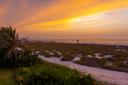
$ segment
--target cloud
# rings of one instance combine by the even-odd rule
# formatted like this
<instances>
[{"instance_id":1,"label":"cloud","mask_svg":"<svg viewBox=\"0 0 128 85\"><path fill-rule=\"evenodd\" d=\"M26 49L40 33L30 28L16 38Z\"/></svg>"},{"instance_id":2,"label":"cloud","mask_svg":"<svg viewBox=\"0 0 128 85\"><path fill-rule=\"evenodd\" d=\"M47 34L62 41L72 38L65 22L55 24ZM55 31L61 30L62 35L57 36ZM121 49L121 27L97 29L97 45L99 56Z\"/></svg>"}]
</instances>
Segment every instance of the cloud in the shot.
<instances>
[{"instance_id":1,"label":"cloud","mask_svg":"<svg viewBox=\"0 0 128 85\"><path fill-rule=\"evenodd\" d=\"M6 26L11 25L17 28L17 30L21 33L26 34L28 31L32 35L40 31L39 35L45 34L46 31L50 31L48 32L51 33L51 31L56 31L55 34L58 34L56 33L61 31L60 35L59 32L58 35L59 36L65 36L67 32L67 34L71 34L73 36L72 37L77 34L77 36L83 36L89 35L91 36L96 34L97 33L97 35L102 34L106 31L108 32L111 31L112 34L114 30L118 28L118 31L122 29L119 28L125 28L122 30L125 30L127 25L127 21L126 18L128 18L127 15L127 9L124 8L128 8L128 1L126 0L0 0L0 22L2 26ZM70 20L74 19L76 20L72 21ZM77 31L80 30L80 31L78 34ZM97 31L95 30L99 30L99 32L95 32ZM113 28L113 29L110 28L114 27ZM109 27L110 30L108 30ZM120 9L118 10L115 9ZM111 33L106 33L109 34ZM84 28L84 32L83 30Z\"/></svg>"},{"instance_id":2,"label":"cloud","mask_svg":"<svg viewBox=\"0 0 128 85\"><path fill-rule=\"evenodd\" d=\"M70 0L67 2L63 1L59 1L49 6L49 5L45 8L38 7L38 10L31 11L33 12L33 15L32 15L28 17L24 20L26 22L21 22L20 24L21 26L26 25L30 25L36 23L43 22L47 22L56 20L61 19L70 18L74 16L78 16L79 14L77 13L82 12L83 12L88 8L99 4L100 3L102 2L98 0L97 0L89 2L85 1L82 0L81 2L77 0L75 1ZM84 10L80 11L78 10L82 9ZM110 0L106 0L108 1Z\"/></svg>"},{"instance_id":3,"label":"cloud","mask_svg":"<svg viewBox=\"0 0 128 85\"><path fill-rule=\"evenodd\" d=\"M119 9L107 11L94 14L87 16L82 16L77 18L71 19L70 23L71 21L70 25L73 31L74 30L81 31L81 34L84 34L84 32L86 37L86 34L94 35L98 36L99 35L103 37L107 36L110 37L126 37L128 29L127 26L128 28L128 19L127 21L128 17L128 8L122 8L124 9Z\"/></svg>"},{"instance_id":4,"label":"cloud","mask_svg":"<svg viewBox=\"0 0 128 85\"><path fill-rule=\"evenodd\" d=\"M72 19L71 22L72 22L71 24L75 26L73 27L77 27L76 25L80 26L78 27L84 27L82 28L89 27L96 27L100 28L104 27L104 28L106 27L107 29L112 26L117 26L117 27L121 26L121 27L126 25L128 22L127 17L128 19L128 8L122 8L124 9L119 9L108 11L98 13L87 16L83 16L76 18Z\"/></svg>"}]
</instances>

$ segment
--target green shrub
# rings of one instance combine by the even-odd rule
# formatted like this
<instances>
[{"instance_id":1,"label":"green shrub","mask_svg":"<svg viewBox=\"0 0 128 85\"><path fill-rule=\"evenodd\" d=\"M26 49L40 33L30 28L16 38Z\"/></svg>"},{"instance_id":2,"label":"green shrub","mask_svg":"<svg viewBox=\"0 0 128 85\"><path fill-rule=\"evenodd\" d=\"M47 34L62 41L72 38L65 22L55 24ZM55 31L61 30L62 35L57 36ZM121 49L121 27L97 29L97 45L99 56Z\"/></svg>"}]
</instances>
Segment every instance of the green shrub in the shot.
<instances>
[{"instance_id":1,"label":"green shrub","mask_svg":"<svg viewBox=\"0 0 128 85\"><path fill-rule=\"evenodd\" d=\"M21 84L22 82L22 85L95 85L95 80L89 75L83 75L76 71L77 70L72 70L67 68L63 66L56 65L48 63L44 63L30 68L23 68L16 70L16 79L17 83Z\"/></svg>"},{"instance_id":2,"label":"green shrub","mask_svg":"<svg viewBox=\"0 0 128 85\"><path fill-rule=\"evenodd\" d=\"M60 60L65 61L72 61L74 57L73 54L72 54L68 52L63 52L62 55L64 57Z\"/></svg>"}]
</instances>

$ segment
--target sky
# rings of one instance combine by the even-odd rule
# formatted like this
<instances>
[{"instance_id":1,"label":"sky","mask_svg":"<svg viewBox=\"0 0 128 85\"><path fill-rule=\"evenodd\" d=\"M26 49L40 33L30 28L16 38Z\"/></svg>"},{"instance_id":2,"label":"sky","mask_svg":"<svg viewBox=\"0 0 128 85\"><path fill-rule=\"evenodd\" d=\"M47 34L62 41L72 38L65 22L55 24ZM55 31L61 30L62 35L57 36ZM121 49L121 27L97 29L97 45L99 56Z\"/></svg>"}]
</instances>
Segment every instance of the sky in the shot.
<instances>
[{"instance_id":1,"label":"sky","mask_svg":"<svg viewBox=\"0 0 128 85\"><path fill-rule=\"evenodd\" d=\"M98 38L109 39L119 39L128 38L128 0L0 0L0 27L7 26L11 26L16 28L21 37L36 39L86 39L100 39Z\"/></svg>"}]
</instances>

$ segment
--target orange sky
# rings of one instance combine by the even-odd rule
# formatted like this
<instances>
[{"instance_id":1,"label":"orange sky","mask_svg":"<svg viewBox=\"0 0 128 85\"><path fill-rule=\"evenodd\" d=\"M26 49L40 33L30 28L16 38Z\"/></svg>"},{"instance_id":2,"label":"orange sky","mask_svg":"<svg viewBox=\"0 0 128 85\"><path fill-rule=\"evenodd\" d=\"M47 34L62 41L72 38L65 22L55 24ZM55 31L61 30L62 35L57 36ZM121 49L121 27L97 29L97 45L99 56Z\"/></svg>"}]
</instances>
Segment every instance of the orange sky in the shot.
<instances>
[{"instance_id":1,"label":"orange sky","mask_svg":"<svg viewBox=\"0 0 128 85\"><path fill-rule=\"evenodd\" d=\"M10 25L16 27L18 32L19 32L22 37L29 37L39 39L58 39L65 38L63 39L72 38L74 39L83 38L127 38L128 34L127 32L128 30L128 4L128 0L0 0L0 25L2 26L6 26Z\"/></svg>"}]
</instances>

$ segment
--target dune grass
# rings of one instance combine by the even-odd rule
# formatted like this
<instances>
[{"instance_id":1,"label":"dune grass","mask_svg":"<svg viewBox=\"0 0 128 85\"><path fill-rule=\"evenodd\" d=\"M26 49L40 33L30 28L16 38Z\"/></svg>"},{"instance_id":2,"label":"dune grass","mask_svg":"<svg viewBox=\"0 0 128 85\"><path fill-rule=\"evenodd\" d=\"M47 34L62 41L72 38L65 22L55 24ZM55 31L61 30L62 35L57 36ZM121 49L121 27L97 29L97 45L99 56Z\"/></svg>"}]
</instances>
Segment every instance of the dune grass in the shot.
<instances>
[{"instance_id":1,"label":"dune grass","mask_svg":"<svg viewBox=\"0 0 128 85\"><path fill-rule=\"evenodd\" d=\"M15 80L13 78L13 73L11 69L8 69L0 68L0 85L15 85Z\"/></svg>"},{"instance_id":2,"label":"dune grass","mask_svg":"<svg viewBox=\"0 0 128 85\"><path fill-rule=\"evenodd\" d=\"M77 71L76 70L72 70L64 66L54 64L43 61L43 62L34 66L30 67L21 67L14 70L13 68L13 70L8 68L9 69L5 68L7 69L3 68L0 68L0 85L43 85L41 84L46 85L110 85L102 82L99 82L92 78L91 75L86 74L86 75L81 74Z\"/></svg>"},{"instance_id":3,"label":"dune grass","mask_svg":"<svg viewBox=\"0 0 128 85\"><path fill-rule=\"evenodd\" d=\"M60 52L61 53L62 53L63 58L61 60L67 61L71 61L75 58L77 54L81 54L82 55L81 59L77 62L74 63L76 63L84 65L92 66L97 67L113 70L119 71L128 72L128 47L126 46L109 45L102 45L98 44L100 45L92 44L77 44L61 43L47 43L39 42L36 42L32 43L28 43L31 45L38 49L42 55L46 56L49 55L43 52L46 50L47 50L51 52L53 51L51 50L56 50ZM100 59L96 58L95 54L96 54L99 53L102 55L100 56L111 55L113 56L110 58L104 58ZM94 56L92 58L88 57L88 55Z\"/></svg>"},{"instance_id":4,"label":"dune grass","mask_svg":"<svg viewBox=\"0 0 128 85\"><path fill-rule=\"evenodd\" d=\"M43 85L41 84L46 85L105 85L103 84L98 82L94 79L91 76L91 75L86 74L84 75L75 70L70 69L64 66L54 64L46 62L43 61L42 63L35 66L29 67L30 68L26 67L20 68L15 71L16 78L15 78L17 83L19 84L26 85Z\"/></svg>"}]
</instances>

